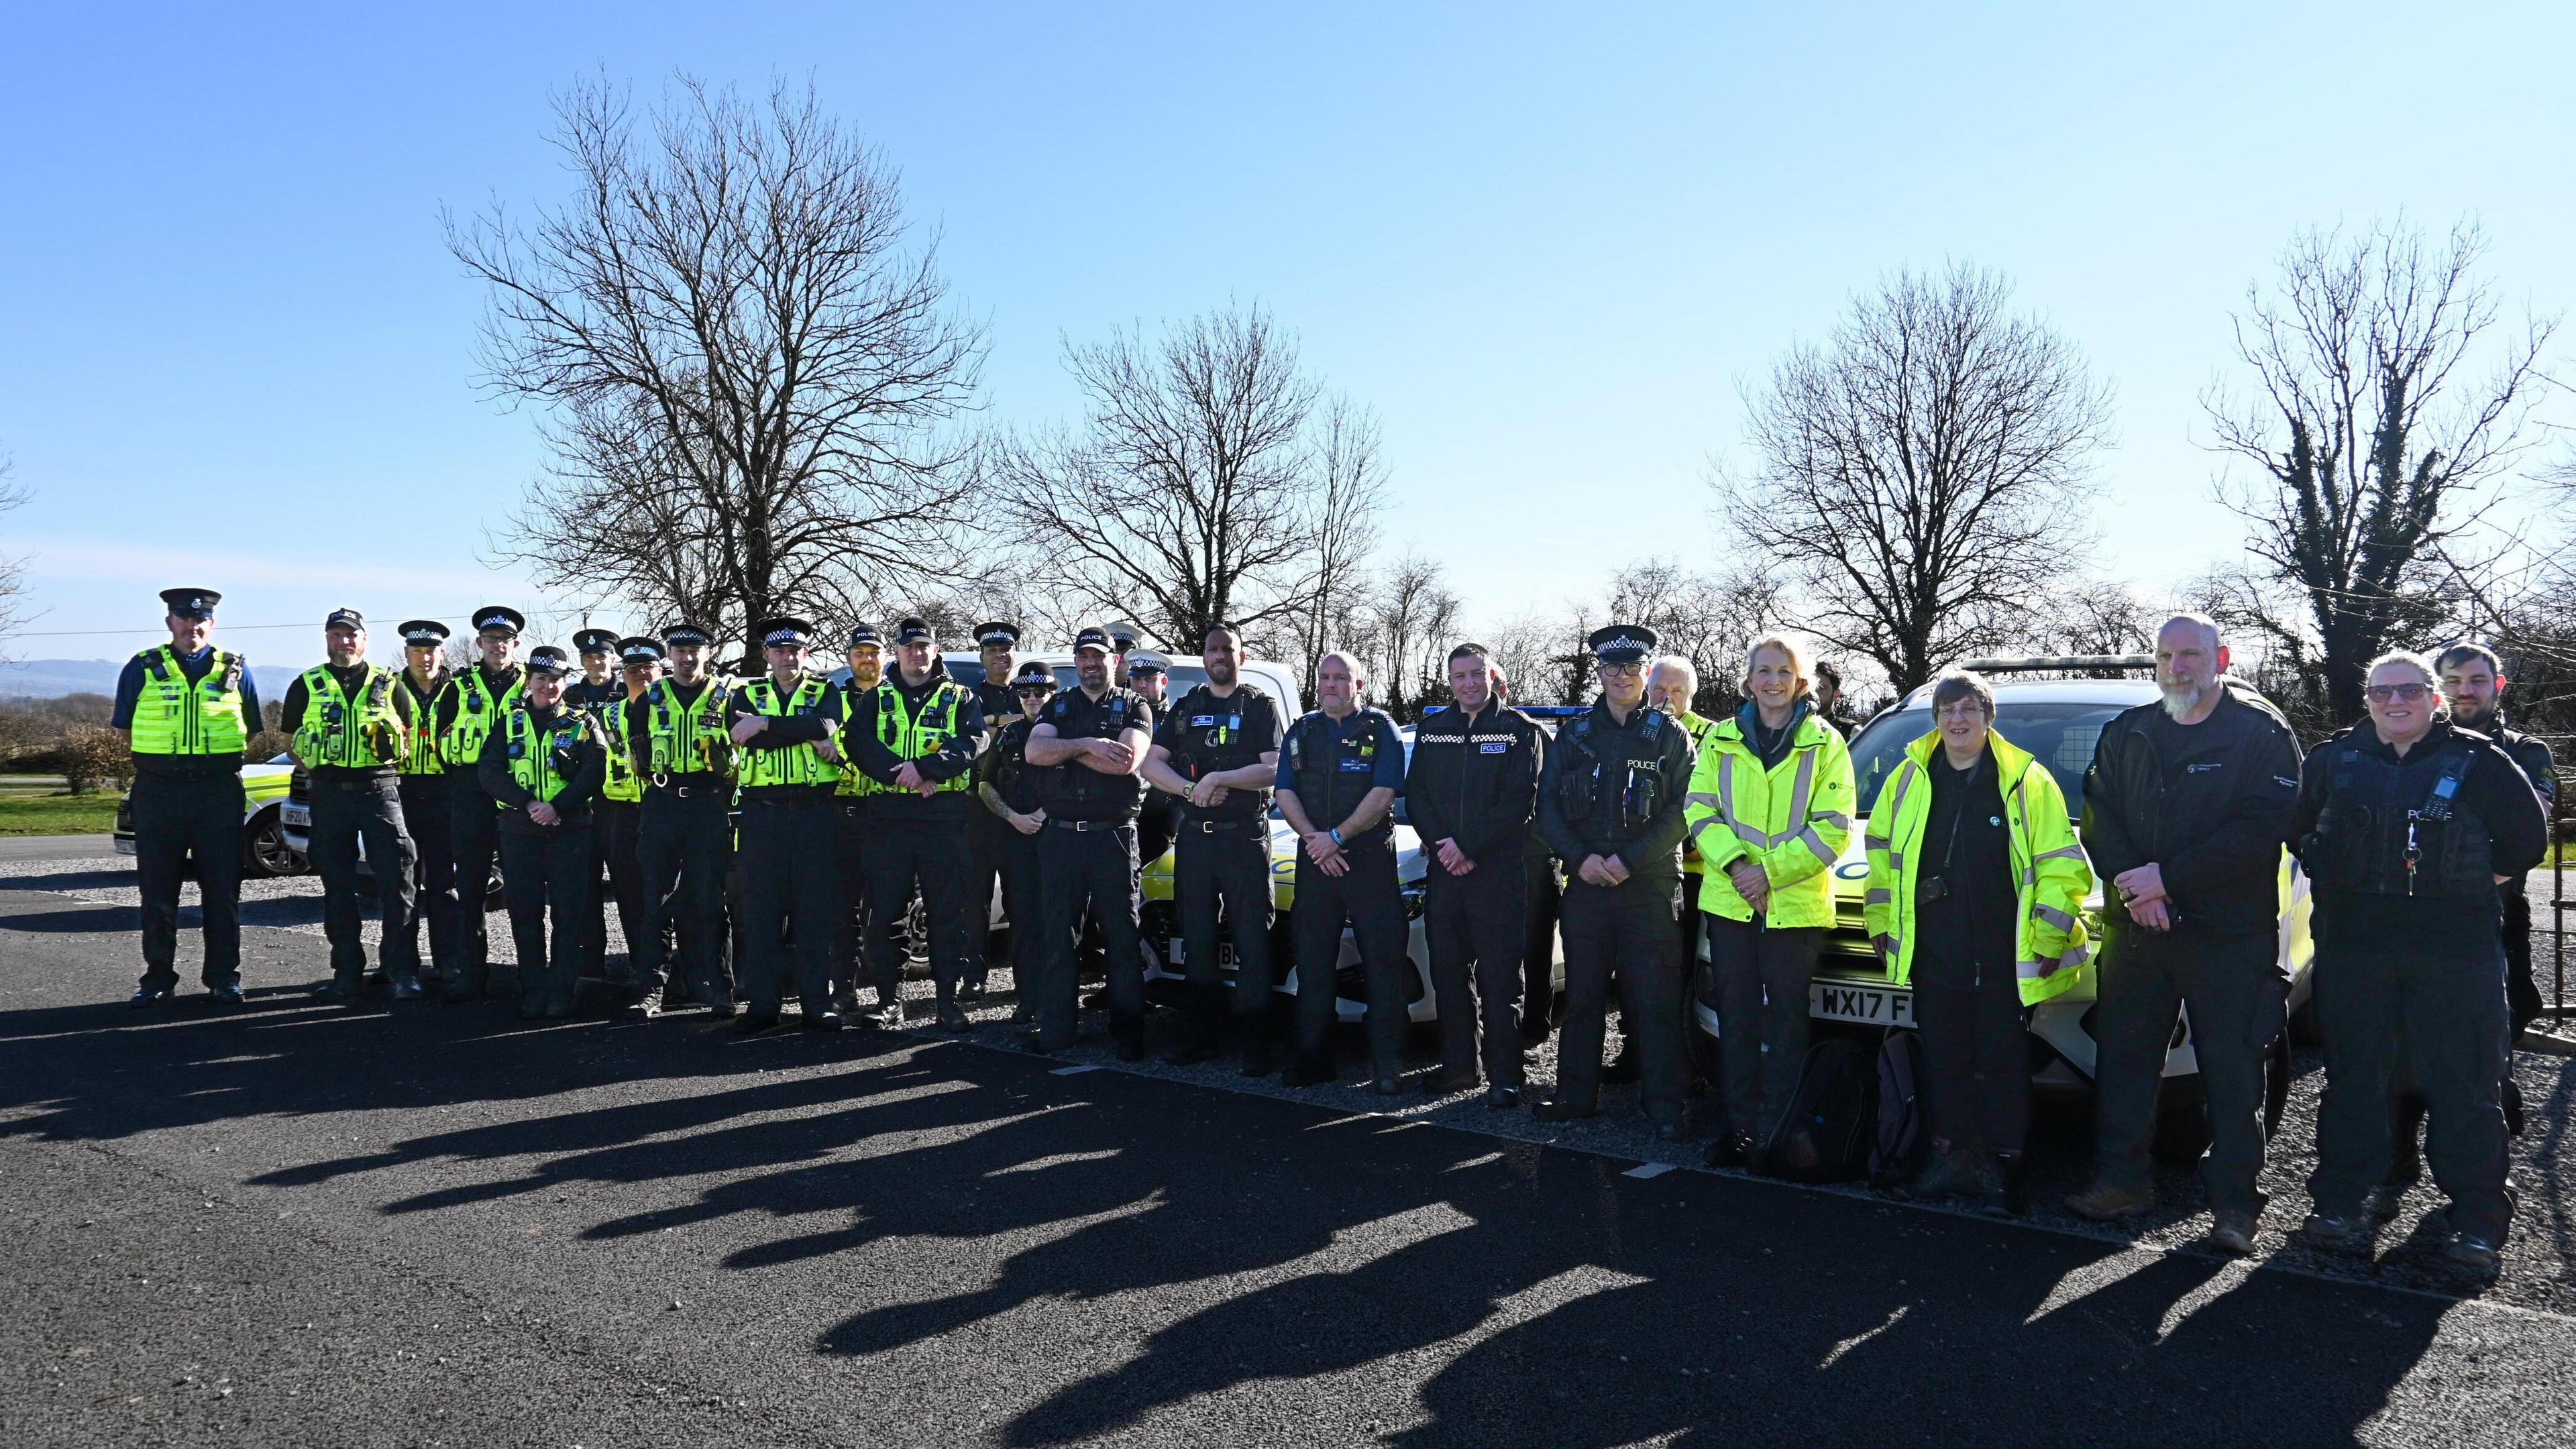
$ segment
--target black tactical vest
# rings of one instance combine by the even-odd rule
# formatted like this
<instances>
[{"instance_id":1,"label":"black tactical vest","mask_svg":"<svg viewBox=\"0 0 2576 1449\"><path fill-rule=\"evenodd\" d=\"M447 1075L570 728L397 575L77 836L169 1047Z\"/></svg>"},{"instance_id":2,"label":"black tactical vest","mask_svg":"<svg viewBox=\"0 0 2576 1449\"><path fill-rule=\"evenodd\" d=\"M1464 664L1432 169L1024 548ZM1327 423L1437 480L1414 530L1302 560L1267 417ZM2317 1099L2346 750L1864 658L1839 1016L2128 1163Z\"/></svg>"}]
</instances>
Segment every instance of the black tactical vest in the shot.
<instances>
[{"instance_id":1,"label":"black tactical vest","mask_svg":"<svg viewBox=\"0 0 2576 1449\"><path fill-rule=\"evenodd\" d=\"M1039 797L1051 818L1096 821L1121 821L1133 819L1145 788L1139 775L1111 776L1072 761L1040 770ZM1079 689L1062 692L1047 702L1037 722L1053 725L1059 738L1113 738L1142 724L1150 731L1150 709L1138 694L1113 686L1096 703Z\"/></svg>"},{"instance_id":2,"label":"black tactical vest","mask_svg":"<svg viewBox=\"0 0 2576 1449\"><path fill-rule=\"evenodd\" d=\"M2493 894L2492 843L2486 824L2460 801L2457 791L2478 753L2472 741L2449 736L2434 754L2435 765L2394 759L2351 742L2349 734L2329 753L2332 789L2311 833L2301 844L2301 860L2318 884L2338 890L2388 895L2467 897Z\"/></svg>"},{"instance_id":3,"label":"black tactical vest","mask_svg":"<svg viewBox=\"0 0 2576 1449\"><path fill-rule=\"evenodd\" d=\"M1255 706L1268 704L1267 696L1251 685L1239 683L1227 698L1219 700L1205 684L1193 688L1171 706L1168 728L1170 762L1175 772L1191 781L1257 764L1267 740L1246 737ZM1210 809L1189 808L1194 816L1218 819L1247 819L1268 812L1269 790L1229 790L1226 801Z\"/></svg>"},{"instance_id":4,"label":"black tactical vest","mask_svg":"<svg viewBox=\"0 0 2576 1449\"><path fill-rule=\"evenodd\" d=\"M1585 712L1559 731L1558 747L1569 751L1558 778L1559 807L1569 824L1597 838L1622 839L1642 829L1667 797L1665 792L1682 788L1683 782L1664 782L1659 771L1633 769L1634 761L1660 759L1660 731L1667 718L1653 708L1640 708L1626 727L1596 728L1605 718L1597 712Z\"/></svg>"},{"instance_id":5,"label":"black tactical vest","mask_svg":"<svg viewBox=\"0 0 2576 1449\"><path fill-rule=\"evenodd\" d=\"M1318 830L1331 830L1348 818L1375 785L1376 755L1380 746L1378 722L1390 720L1382 711L1363 707L1352 719L1359 726L1348 734L1338 734L1335 722L1319 710L1306 714L1287 732L1284 745L1288 766L1307 819ZM1391 815L1369 831L1367 839L1392 832Z\"/></svg>"}]
</instances>

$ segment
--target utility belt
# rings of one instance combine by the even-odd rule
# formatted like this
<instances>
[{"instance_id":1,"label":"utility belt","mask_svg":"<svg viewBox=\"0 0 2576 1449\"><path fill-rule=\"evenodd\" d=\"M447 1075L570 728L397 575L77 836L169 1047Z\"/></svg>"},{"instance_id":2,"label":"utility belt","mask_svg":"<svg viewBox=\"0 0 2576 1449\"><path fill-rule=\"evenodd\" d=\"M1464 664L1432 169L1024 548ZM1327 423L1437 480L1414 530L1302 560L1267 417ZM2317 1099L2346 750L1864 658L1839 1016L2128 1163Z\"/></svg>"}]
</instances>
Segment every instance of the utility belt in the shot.
<instances>
[{"instance_id":1,"label":"utility belt","mask_svg":"<svg viewBox=\"0 0 2576 1449\"><path fill-rule=\"evenodd\" d=\"M734 784L730 776L715 772L691 772L679 774L653 775L646 777L647 797L658 795L674 799L729 798Z\"/></svg>"},{"instance_id":2,"label":"utility belt","mask_svg":"<svg viewBox=\"0 0 2576 1449\"><path fill-rule=\"evenodd\" d=\"M1045 828L1065 831L1078 834L1114 831L1133 828L1133 820L1092 821L1051 818L1045 822Z\"/></svg>"},{"instance_id":3,"label":"utility belt","mask_svg":"<svg viewBox=\"0 0 2576 1449\"><path fill-rule=\"evenodd\" d=\"M1257 827L1266 835L1267 819L1256 816L1237 819L1189 819L1177 823L1174 828L1177 834L1222 835L1253 832Z\"/></svg>"}]
</instances>

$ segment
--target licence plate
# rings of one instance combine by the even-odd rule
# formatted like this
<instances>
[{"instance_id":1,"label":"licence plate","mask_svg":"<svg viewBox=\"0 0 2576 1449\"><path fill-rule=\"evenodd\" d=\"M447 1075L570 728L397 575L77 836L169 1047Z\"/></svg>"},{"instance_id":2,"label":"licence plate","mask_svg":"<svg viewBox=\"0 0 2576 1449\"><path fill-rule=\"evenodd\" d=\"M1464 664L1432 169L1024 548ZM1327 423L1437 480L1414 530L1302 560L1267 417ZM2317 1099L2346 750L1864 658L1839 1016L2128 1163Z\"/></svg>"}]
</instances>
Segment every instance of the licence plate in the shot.
<instances>
[{"instance_id":1,"label":"licence plate","mask_svg":"<svg viewBox=\"0 0 2576 1449\"><path fill-rule=\"evenodd\" d=\"M1912 1027L1912 998L1909 990L1884 987L1852 986L1817 981L1810 983L1810 1017L1880 1026Z\"/></svg>"},{"instance_id":2,"label":"licence plate","mask_svg":"<svg viewBox=\"0 0 2576 1449\"><path fill-rule=\"evenodd\" d=\"M309 828L311 823L310 806L294 803L287 803L281 807L281 823L287 826Z\"/></svg>"},{"instance_id":3,"label":"licence plate","mask_svg":"<svg viewBox=\"0 0 2576 1449\"><path fill-rule=\"evenodd\" d=\"M1221 940L1218 949L1218 970L1231 971L1237 968L1238 960L1232 942ZM1169 955L1171 963L1176 967L1186 965L1186 948L1183 939L1176 936L1171 940Z\"/></svg>"},{"instance_id":4,"label":"licence plate","mask_svg":"<svg viewBox=\"0 0 2576 1449\"><path fill-rule=\"evenodd\" d=\"M113 843L115 852L122 855L134 855L138 853L137 844L133 839L120 837L115 839Z\"/></svg>"}]
</instances>

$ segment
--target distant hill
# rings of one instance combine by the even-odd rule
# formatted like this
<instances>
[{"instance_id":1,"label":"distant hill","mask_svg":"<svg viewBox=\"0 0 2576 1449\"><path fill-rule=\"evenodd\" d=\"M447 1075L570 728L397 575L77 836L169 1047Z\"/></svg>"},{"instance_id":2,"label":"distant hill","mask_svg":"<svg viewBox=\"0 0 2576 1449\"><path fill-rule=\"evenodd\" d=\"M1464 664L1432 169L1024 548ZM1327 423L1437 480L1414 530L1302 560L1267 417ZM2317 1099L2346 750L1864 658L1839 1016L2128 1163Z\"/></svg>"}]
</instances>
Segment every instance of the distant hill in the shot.
<instances>
[{"instance_id":1,"label":"distant hill","mask_svg":"<svg viewBox=\"0 0 2576 1449\"><path fill-rule=\"evenodd\" d=\"M0 697L52 698L67 694L85 692L113 695L124 660L75 660L49 659L0 663ZM252 671L258 693L263 701L280 700L299 670L293 668L253 664Z\"/></svg>"}]
</instances>

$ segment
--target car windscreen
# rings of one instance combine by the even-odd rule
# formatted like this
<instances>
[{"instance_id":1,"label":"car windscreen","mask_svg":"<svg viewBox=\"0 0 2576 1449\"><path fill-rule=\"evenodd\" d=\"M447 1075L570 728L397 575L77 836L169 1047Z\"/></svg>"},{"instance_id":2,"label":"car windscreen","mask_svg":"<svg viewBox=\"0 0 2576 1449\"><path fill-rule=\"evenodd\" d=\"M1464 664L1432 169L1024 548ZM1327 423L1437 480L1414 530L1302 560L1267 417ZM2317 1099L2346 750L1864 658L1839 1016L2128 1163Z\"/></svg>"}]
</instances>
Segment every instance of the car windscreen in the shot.
<instances>
[{"instance_id":1,"label":"car windscreen","mask_svg":"<svg viewBox=\"0 0 2576 1449\"><path fill-rule=\"evenodd\" d=\"M2129 705L2072 702L2016 703L2007 699L1998 702L1994 730L2015 745L2033 754L2057 781L2071 814L2081 814L2082 782L2101 730ZM1909 746L1933 727L1929 708L1910 708L1881 715L1862 730L1849 747L1857 785L1857 811L1864 816L1871 812L1879 792Z\"/></svg>"}]
</instances>

